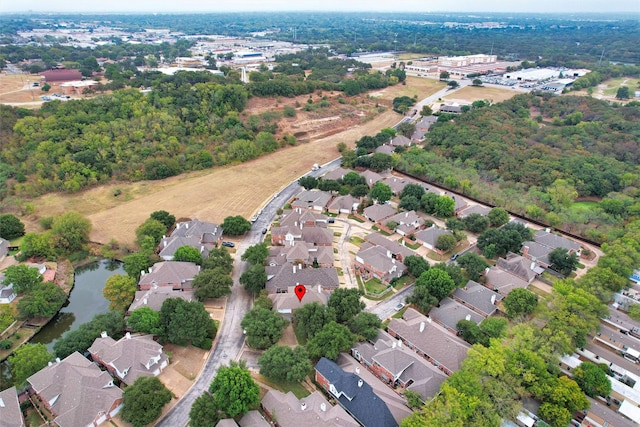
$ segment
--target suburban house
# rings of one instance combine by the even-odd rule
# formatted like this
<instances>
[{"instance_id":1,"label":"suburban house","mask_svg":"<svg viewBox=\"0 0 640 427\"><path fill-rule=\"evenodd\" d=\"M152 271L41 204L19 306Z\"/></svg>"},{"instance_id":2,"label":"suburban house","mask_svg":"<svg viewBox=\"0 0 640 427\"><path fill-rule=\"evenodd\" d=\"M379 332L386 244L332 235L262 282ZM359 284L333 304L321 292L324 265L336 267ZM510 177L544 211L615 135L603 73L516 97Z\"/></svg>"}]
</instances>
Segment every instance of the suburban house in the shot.
<instances>
[{"instance_id":1,"label":"suburban house","mask_svg":"<svg viewBox=\"0 0 640 427\"><path fill-rule=\"evenodd\" d=\"M17 295L13 288L13 284L8 285L0 287L0 304L6 304L10 303L15 299ZM0 273L0 286L4 279L4 274Z\"/></svg>"},{"instance_id":2,"label":"suburban house","mask_svg":"<svg viewBox=\"0 0 640 427\"><path fill-rule=\"evenodd\" d=\"M384 144L375 148L375 153L380 153L390 155L394 153L396 148L392 145L388 144Z\"/></svg>"},{"instance_id":3,"label":"suburban house","mask_svg":"<svg viewBox=\"0 0 640 427\"><path fill-rule=\"evenodd\" d=\"M336 180L343 179L344 176L349 173L354 171L340 167L328 172L324 175L322 177L323 180Z\"/></svg>"},{"instance_id":4,"label":"suburban house","mask_svg":"<svg viewBox=\"0 0 640 427\"><path fill-rule=\"evenodd\" d=\"M350 214L356 211L360 203L359 199L356 198L350 195L346 195L344 196L338 196L333 199L329 204L327 208L327 212L334 214L339 214L341 213Z\"/></svg>"},{"instance_id":5,"label":"suburban house","mask_svg":"<svg viewBox=\"0 0 640 427\"><path fill-rule=\"evenodd\" d=\"M334 235L332 230L326 228L318 227L306 227L301 230L301 240L308 243L318 246L332 246L333 242Z\"/></svg>"},{"instance_id":6,"label":"suburban house","mask_svg":"<svg viewBox=\"0 0 640 427\"><path fill-rule=\"evenodd\" d=\"M462 112L462 107L459 105L441 105L439 109L439 112L444 113L457 114L461 114Z\"/></svg>"},{"instance_id":7,"label":"suburban house","mask_svg":"<svg viewBox=\"0 0 640 427\"><path fill-rule=\"evenodd\" d=\"M375 343L365 342L356 344L351 350L352 356L381 380L392 387L404 390L410 390L419 393L425 402L438 393L441 385L447 377L443 373L414 352L402 345L402 341L396 340L386 333L382 331Z\"/></svg>"},{"instance_id":8,"label":"suburban house","mask_svg":"<svg viewBox=\"0 0 640 427\"><path fill-rule=\"evenodd\" d=\"M200 267L192 262L164 261L156 263L150 268L147 274L143 272L138 283L140 290L148 290L157 287L170 287L175 290L184 290L191 289L193 280L200 271Z\"/></svg>"},{"instance_id":9,"label":"suburban house","mask_svg":"<svg viewBox=\"0 0 640 427\"><path fill-rule=\"evenodd\" d=\"M355 258L354 266L356 273L361 276L365 281L373 277L378 279L385 283L389 283L392 279L401 277L406 270L406 266L401 262L396 260L388 249L380 246L372 246L366 243L361 246L361 247Z\"/></svg>"},{"instance_id":10,"label":"suburban house","mask_svg":"<svg viewBox=\"0 0 640 427\"><path fill-rule=\"evenodd\" d=\"M122 407L122 390L115 385L113 379L109 373L103 370L76 351L62 361L58 360L26 379L29 385L28 391L32 399L39 401L53 416L53 422L62 427L97 426L116 415Z\"/></svg>"},{"instance_id":11,"label":"suburban house","mask_svg":"<svg viewBox=\"0 0 640 427\"><path fill-rule=\"evenodd\" d=\"M319 266L324 267L330 267L334 265L334 255L332 246L316 246L311 243L300 241L295 241L282 246L274 246L269 249L269 256L267 260L268 265L273 266L284 265L285 263L311 265L315 263Z\"/></svg>"},{"instance_id":12,"label":"suburban house","mask_svg":"<svg viewBox=\"0 0 640 427\"><path fill-rule=\"evenodd\" d=\"M159 256L166 261L171 261L176 250L182 246L187 246L195 248L201 251L203 258L207 257L210 250L218 245L222 238L222 228L216 224L207 222L203 222L197 219L177 223L174 230L169 237L163 237L160 243L160 249Z\"/></svg>"},{"instance_id":13,"label":"suburban house","mask_svg":"<svg viewBox=\"0 0 640 427\"><path fill-rule=\"evenodd\" d=\"M394 427L398 425L386 404L373 390L371 386L356 374L346 372L334 362L324 357L315 365L315 380L321 386L356 420L363 426L372 427Z\"/></svg>"},{"instance_id":14,"label":"suburban house","mask_svg":"<svg viewBox=\"0 0 640 427\"><path fill-rule=\"evenodd\" d=\"M24 420L18 399L16 387L12 387L0 392L0 426L5 427L24 427L25 425Z\"/></svg>"},{"instance_id":15,"label":"suburban house","mask_svg":"<svg viewBox=\"0 0 640 427\"><path fill-rule=\"evenodd\" d=\"M194 300L193 290L175 290L171 287L161 287L153 288L141 291L136 291L133 302L132 302L127 311L129 314L136 309L144 307L150 308L151 310L159 312L165 300L171 298L180 298L189 302Z\"/></svg>"},{"instance_id":16,"label":"suburban house","mask_svg":"<svg viewBox=\"0 0 640 427\"><path fill-rule=\"evenodd\" d=\"M432 125L437 122L438 117L432 115L430 116L423 116L420 121L416 123L414 132L412 135L411 140L414 142L421 142L424 140L424 136L429 130Z\"/></svg>"},{"instance_id":17,"label":"suburban house","mask_svg":"<svg viewBox=\"0 0 640 427\"><path fill-rule=\"evenodd\" d=\"M506 258L499 258L496 263L496 267L500 268L515 275L529 283L533 281L537 275L542 273L542 270L534 263L522 256L508 252Z\"/></svg>"},{"instance_id":18,"label":"suburban house","mask_svg":"<svg viewBox=\"0 0 640 427\"><path fill-rule=\"evenodd\" d=\"M305 227L326 227L328 219L326 215L316 213L306 209L299 208L285 211L284 212L279 222L281 227L295 227L301 229Z\"/></svg>"},{"instance_id":19,"label":"suburban house","mask_svg":"<svg viewBox=\"0 0 640 427\"><path fill-rule=\"evenodd\" d=\"M486 285L487 287L499 293L504 296L508 295L514 288L525 288L530 284L527 281L509 272L495 266L485 269Z\"/></svg>"},{"instance_id":20,"label":"suburban house","mask_svg":"<svg viewBox=\"0 0 640 427\"><path fill-rule=\"evenodd\" d=\"M302 236L301 227L285 226L278 227L271 227L271 245L283 245L292 243L297 240L301 240Z\"/></svg>"},{"instance_id":21,"label":"suburban house","mask_svg":"<svg viewBox=\"0 0 640 427\"><path fill-rule=\"evenodd\" d=\"M319 285L325 290L329 291L339 287L339 280L336 268L302 268L301 265L296 265L287 263L283 265L274 267L268 266L265 268L267 276L266 288L269 294L287 292L292 287L301 284L310 289Z\"/></svg>"},{"instance_id":22,"label":"suburban house","mask_svg":"<svg viewBox=\"0 0 640 427\"><path fill-rule=\"evenodd\" d=\"M295 209L309 209L321 212L325 211L330 200L333 196L328 192L315 189L311 190L304 190L297 195L291 205Z\"/></svg>"},{"instance_id":23,"label":"suburban house","mask_svg":"<svg viewBox=\"0 0 640 427\"><path fill-rule=\"evenodd\" d=\"M400 194L406 185L414 183L418 183L416 181L406 178L398 177L394 176L390 176L383 179L382 182L390 187L394 195L400 195Z\"/></svg>"},{"instance_id":24,"label":"suburban house","mask_svg":"<svg viewBox=\"0 0 640 427\"><path fill-rule=\"evenodd\" d=\"M261 401L261 406L267 417L271 419L274 426L285 427L314 427L318 426L335 427L357 427L361 424L357 422L339 405L333 406L328 402L320 392L316 391L304 398L298 399L291 391L286 394L276 390L269 390Z\"/></svg>"},{"instance_id":25,"label":"suburban house","mask_svg":"<svg viewBox=\"0 0 640 427\"><path fill-rule=\"evenodd\" d=\"M411 234L415 232L421 226L423 222L421 218L419 217L415 211L411 210L411 211L400 212L392 216L385 219L385 224L391 222L395 222L397 225L396 232L403 236Z\"/></svg>"},{"instance_id":26,"label":"suburban house","mask_svg":"<svg viewBox=\"0 0 640 427\"><path fill-rule=\"evenodd\" d=\"M488 213L492 210L488 207L483 205L475 204L471 206L469 206L461 211L458 215L459 218L464 218L472 214L479 214L487 217Z\"/></svg>"},{"instance_id":27,"label":"suburban house","mask_svg":"<svg viewBox=\"0 0 640 427\"><path fill-rule=\"evenodd\" d=\"M463 288L456 288L452 295L453 299L470 308L485 317L491 316L498 308L496 304L503 299L503 296L492 290L470 279Z\"/></svg>"},{"instance_id":28,"label":"suburban house","mask_svg":"<svg viewBox=\"0 0 640 427\"><path fill-rule=\"evenodd\" d=\"M152 335L131 335L128 331L125 336L117 341L108 336L106 332L102 332L101 337L97 338L88 350L93 360L104 367L113 375L129 386L139 378L146 376L158 376L168 364L168 357L164 353L160 344L153 340Z\"/></svg>"},{"instance_id":29,"label":"suburban house","mask_svg":"<svg viewBox=\"0 0 640 427\"><path fill-rule=\"evenodd\" d=\"M321 285L314 287L306 287L306 292L300 301L294 291L295 286L289 287L287 293L280 293L270 294L269 297L273 303L273 310L281 314L285 317L291 320L294 311L304 306L304 305L316 302L323 305L327 305L328 301L328 293L324 291Z\"/></svg>"},{"instance_id":30,"label":"suburban house","mask_svg":"<svg viewBox=\"0 0 640 427\"><path fill-rule=\"evenodd\" d=\"M375 204L365 208L363 212L365 217L370 221L375 223L379 222L396 214L398 212L389 205L385 204Z\"/></svg>"},{"instance_id":31,"label":"suburban house","mask_svg":"<svg viewBox=\"0 0 640 427\"><path fill-rule=\"evenodd\" d=\"M412 144L411 140L403 135L398 135L391 139L391 140L390 144L396 147L400 146L401 147L407 147L411 145Z\"/></svg>"},{"instance_id":32,"label":"suburban house","mask_svg":"<svg viewBox=\"0 0 640 427\"><path fill-rule=\"evenodd\" d=\"M417 255L414 251L399 243L397 241L391 240L378 233L372 233L366 236L365 236L364 240L368 243L376 246L380 246L386 249L390 252L392 257L401 262L408 256Z\"/></svg>"},{"instance_id":33,"label":"suburban house","mask_svg":"<svg viewBox=\"0 0 640 427\"><path fill-rule=\"evenodd\" d=\"M454 215L458 216L468 205L467 201L461 196L449 193L450 192L445 192L444 195L451 197L454 201Z\"/></svg>"},{"instance_id":34,"label":"suburban house","mask_svg":"<svg viewBox=\"0 0 640 427\"><path fill-rule=\"evenodd\" d=\"M450 331L455 334L458 332L457 323L461 320L473 321L475 324L479 324L486 317L469 308L461 303L450 298L450 297L446 297L441 300L439 306L431 308L429 312L429 317Z\"/></svg>"},{"instance_id":35,"label":"suburban house","mask_svg":"<svg viewBox=\"0 0 640 427\"><path fill-rule=\"evenodd\" d=\"M376 183L383 180L383 176L373 171L367 169L366 171L360 172L360 176L361 176L365 179L366 183L369 187L373 187Z\"/></svg>"},{"instance_id":36,"label":"suburban house","mask_svg":"<svg viewBox=\"0 0 640 427\"><path fill-rule=\"evenodd\" d=\"M402 319L392 318L387 328L390 335L395 338L400 339L411 349L448 375L459 370L462 362L466 357L467 351L470 347L467 343L449 332L443 327L437 324L427 317L409 307L405 312Z\"/></svg>"},{"instance_id":37,"label":"suburban house","mask_svg":"<svg viewBox=\"0 0 640 427\"><path fill-rule=\"evenodd\" d=\"M437 241L439 236L447 234L454 234L449 230L442 229L433 224L432 226L426 229L421 230L414 234L416 241L424 246L428 249L433 251L440 252L436 247Z\"/></svg>"},{"instance_id":38,"label":"suburban house","mask_svg":"<svg viewBox=\"0 0 640 427\"><path fill-rule=\"evenodd\" d=\"M565 249L570 253L575 253L579 251L580 245L572 240L556 234L551 233L548 229L537 231L534 236L534 241L527 241L523 243L521 252L524 257L536 263L542 267L547 268L552 264L549 259L549 255L554 249L559 248Z\"/></svg>"}]
</instances>

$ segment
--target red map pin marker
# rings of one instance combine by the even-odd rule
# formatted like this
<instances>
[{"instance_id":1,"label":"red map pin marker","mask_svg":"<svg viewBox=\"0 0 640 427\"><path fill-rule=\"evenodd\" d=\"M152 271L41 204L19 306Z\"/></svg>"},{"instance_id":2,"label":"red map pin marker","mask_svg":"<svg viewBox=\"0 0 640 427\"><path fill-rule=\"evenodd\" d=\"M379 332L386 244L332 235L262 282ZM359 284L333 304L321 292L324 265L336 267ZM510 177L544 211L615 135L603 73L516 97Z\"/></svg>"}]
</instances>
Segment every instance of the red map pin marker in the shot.
<instances>
[{"instance_id":1,"label":"red map pin marker","mask_svg":"<svg viewBox=\"0 0 640 427\"><path fill-rule=\"evenodd\" d=\"M302 299L306 292L306 287L303 285L296 285L294 291L300 302L301 302Z\"/></svg>"}]
</instances>

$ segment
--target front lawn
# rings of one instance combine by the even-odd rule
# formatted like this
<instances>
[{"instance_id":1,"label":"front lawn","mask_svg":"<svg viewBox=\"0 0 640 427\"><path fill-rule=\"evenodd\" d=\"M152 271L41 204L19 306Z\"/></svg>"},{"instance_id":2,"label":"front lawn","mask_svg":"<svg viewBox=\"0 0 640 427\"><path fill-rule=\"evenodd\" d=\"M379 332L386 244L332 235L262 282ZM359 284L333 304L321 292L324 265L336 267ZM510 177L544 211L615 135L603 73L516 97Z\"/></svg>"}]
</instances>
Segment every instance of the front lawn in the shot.
<instances>
[{"instance_id":1,"label":"front lawn","mask_svg":"<svg viewBox=\"0 0 640 427\"><path fill-rule=\"evenodd\" d=\"M310 393L301 383L282 381L279 382L273 381L261 375L256 374L256 378L259 382L264 384L270 387L286 393L290 391L299 399L301 399L310 395Z\"/></svg>"},{"instance_id":2,"label":"front lawn","mask_svg":"<svg viewBox=\"0 0 640 427\"><path fill-rule=\"evenodd\" d=\"M359 247L366 241L362 238L357 236L352 236L349 238L349 242Z\"/></svg>"},{"instance_id":3,"label":"front lawn","mask_svg":"<svg viewBox=\"0 0 640 427\"><path fill-rule=\"evenodd\" d=\"M379 294L385 290L388 286L382 283L379 279L373 278L364 283L365 288L367 292L374 294Z\"/></svg>"}]
</instances>

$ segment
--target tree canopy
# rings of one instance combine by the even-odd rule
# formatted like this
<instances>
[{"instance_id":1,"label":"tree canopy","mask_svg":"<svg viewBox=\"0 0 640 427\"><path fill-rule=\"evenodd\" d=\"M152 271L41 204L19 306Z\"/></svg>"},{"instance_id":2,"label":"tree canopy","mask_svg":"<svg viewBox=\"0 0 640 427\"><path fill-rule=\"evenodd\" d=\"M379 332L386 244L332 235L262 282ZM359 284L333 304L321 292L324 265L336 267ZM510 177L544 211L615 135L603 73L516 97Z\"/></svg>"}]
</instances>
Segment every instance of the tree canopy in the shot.
<instances>
[{"instance_id":1,"label":"tree canopy","mask_svg":"<svg viewBox=\"0 0 640 427\"><path fill-rule=\"evenodd\" d=\"M20 264L16 265L12 265L6 268L3 273L4 277L2 284L6 286L12 284L13 284L13 288L16 293L29 292L42 283L43 277L39 272L38 268L29 266L24 264Z\"/></svg>"},{"instance_id":2,"label":"tree canopy","mask_svg":"<svg viewBox=\"0 0 640 427\"><path fill-rule=\"evenodd\" d=\"M283 331L289 322L278 313L272 311L261 307L257 307L249 310L241 322L241 326L246 332L247 342L250 347L257 349L266 349L273 345L282 337Z\"/></svg>"},{"instance_id":3,"label":"tree canopy","mask_svg":"<svg viewBox=\"0 0 640 427\"><path fill-rule=\"evenodd\" d=\"M231 294L231 288L233 285L233 280L221 267L211 269L201 270L199 274L194 278L193 285L195 289L194 295L198 300L202 301L207 298L219 298Z\"/></svg>"},{"instance_id":4,"label":"tree canopy","mask_svg":"<svg viewBox=\"0 0 640 427\"><path fill-rule=\"evenodd\" d=\"M287 346L276 345L271 347L265 351L258 361L260 368L260 374L275 381L302 382L312 369L306 350L302 347L298 346L293 349Z\"/></svg>"},{"instance_id":5,"label":"tree canopy","mask_svg":"<svg viewBox=\"0 0 640 427\"><path fill-rule=\"evenodd\" d=\"M103 289L103 294L106 299L110 301L110 310L118 310L123 311L127 309L131 303L135 295L137 288L137 282L133 277L126 275L120 275L116 274L109 277L107 280Z\"/></svg>"},{"instance_id":6,"label":"tree canopy","mask_svg":"<svg viewBox=\"0 0 640 427\"><path fill-rule=\"evenodd\" d=\"M14 384L19 387L32 375L47 366L48 362L53 359L53 355L49 353L45 345L41 343L33 344L28 343L18 348L14 351L13 355L9 357L9 361Z\"/></svg>"},{"instance_id":7,"label":"tree canopy","mask_svg":"<svg viewBox=\"0 0 640 427\"><path fill-rule=\"evenodd\" d=\"M225 218L221 226L225 235L236 236L242 235L251 229L251 223L239 214L235 216L229 216Z\"/></svg>"},{"instance_id":8,"label":"tree canopy","mask_svg":"<svg viewBox=\"0 0 640 427\"><path fill-rule=\"evenodd\" d=\"M356 338L346 326L339 324L334 321L332 321L327 324L307 342L307 351L312 358L318 359L324 357L335 361L341 352L348 351L356 341Z\"/></svg>"},{"instance_id":9,"label":"tree canopy","mask_svg":"<svg viewBox=\"0 0 640 427\"><path fill-rule=\"evenodd\" d=\"M125 389L123 393L123 406L121 411L121 415L124 420L130 423L135 427L142 427L152 423L161 415L162 409L172 398L172 394L158 378L153 376L144 376L139 378Z\"/></svg>"},{"instance_id":10,"label":"tree canopy","mask_svg":"<svg viewBox=\"0 0 640 427\"><path fill-rule=\"evenodd\" d=\"M232 361L229 366L224 366L219 369L217 374L210 386L209 390L212 394L217 407L221 409L228 417L236 417L245 414L252 407L258 404L260 399L260 387L256 384L247 368L244 360L239 363Z\"/></svg>"},{"instance_id":11,"label":"tree canopy","mask_svg":"<svg viewBox=\"0 0 640 427\"><path fill-rule=\"evenodd\" d=\"M25 233L25 228L23 223L15 215L6 213L8 214L0 214L0 237L5 238L3 239L11 240L24 235Z\"/></svg>"}]
</instances>

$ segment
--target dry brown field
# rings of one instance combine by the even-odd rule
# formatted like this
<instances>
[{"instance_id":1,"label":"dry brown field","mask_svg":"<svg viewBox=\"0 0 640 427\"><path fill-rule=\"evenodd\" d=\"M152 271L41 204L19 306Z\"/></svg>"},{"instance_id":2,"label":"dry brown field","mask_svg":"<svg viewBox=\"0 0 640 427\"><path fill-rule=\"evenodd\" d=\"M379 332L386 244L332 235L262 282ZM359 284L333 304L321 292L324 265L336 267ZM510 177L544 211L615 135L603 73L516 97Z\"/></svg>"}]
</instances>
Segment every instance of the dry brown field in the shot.
<instances>
[{"instance_id":1,"label":"dry brown field","mask_svg":"<svg viewBox=\"0 0 640 427\"><path fill-rule=\"evenodd\" d=\"M6 103L40 101L39 96L41 95L41 91L39 87L23 90L23 87L29 82L40 81L40 76L36 75L12 74L0 73L0 103Z\"/></svg>"},{"instance_id":2,"label":"dry brown field","mask_svg":"<svg viewBox=\"0 0 640 427\"><path fill-rule=\"evenodd\" d=\"M490 87L481 87L467 86L449 95L444 97L448 101L453 102L470 103L476 100L490 100L494 103L502 102L509 99L518 94L523 93L515 90Z\"/></svg>"},{"instance_id":3,"label":"dry brown field","mask_svg":"<svg viewBox=\"0 0 640 427\"><path fill-rule=\"evenodd\" d=\"M370 93L370 96L391 102L395 97L406 96L412 97L417 96L417 99L420 100L432 94L445 87L447 83L434 79L408 76L406 80L408 85L397 85L388 87L382 90Z\"/></svg>"}]
</instances>

